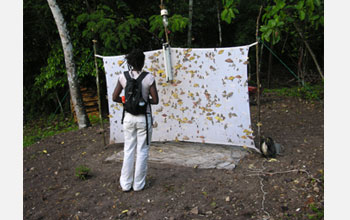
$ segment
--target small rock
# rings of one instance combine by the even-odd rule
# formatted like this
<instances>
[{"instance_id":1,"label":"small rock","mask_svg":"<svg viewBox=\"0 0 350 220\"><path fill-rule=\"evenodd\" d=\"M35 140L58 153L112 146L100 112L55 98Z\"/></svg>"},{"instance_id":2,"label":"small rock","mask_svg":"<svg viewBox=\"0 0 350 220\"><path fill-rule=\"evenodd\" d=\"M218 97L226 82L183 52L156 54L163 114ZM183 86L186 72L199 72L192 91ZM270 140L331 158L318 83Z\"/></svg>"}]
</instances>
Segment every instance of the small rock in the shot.
<instances>
[{"instance_id":1,"label":"small rock","mask_svg":"<svg viewBox=\"0 0 350 220\"><path fill-rule=\"evenodd\" d=\"M33 167L29 169L31 170L29 171L34 171L35 169L35 167Z\"/></svg>"},{"instance_id":2,"label":"small rock","mask_svg":"<svg viewBox=\"0 0 350 220\"><path fill-rule=\"evenodd\" d=\"M190 213L197 215L198 215L199 212L198 207L193 207L195 208L191 209Z\"/></svg>"},{"instance_id":3,"label":"small rock","mask_svg":"<svg viewBox=\"0 0 350 220\"><path fill-rule=\"evenodd\" d=\"M137 215L137 211L135 210L131 210L127 212L128 217L129 216L133 216Z\"/></svg>"},{"instance_id":4,"label":"small rock","mask_svg":"<svg viewBox=\"0 0 350 220\"><path fill-rule=\"evenodd\" d=\"M231 201L230 200L230 197L228 195L225 200L227 202Z\"/></svg>"},{"instance_id":5,"label":"small rock","mask_svg":"<svg viewBox=\"0 0 350 220\"><path fill-rule=\"evenodd\" d=\"M318 193L319 193L320 189L318 187L314 187L314 189L313 190Z\"/></svg>"},{"instance_id":6,"label":"small rock","mask_svg":"<svg viewBox=\"0 0 350 220\"><path fill-rule=\"evenodd\" d=\"M207 215L210 215L214 213L212 211L208 211L204 213Z\"/></svg>"}]
</instances>

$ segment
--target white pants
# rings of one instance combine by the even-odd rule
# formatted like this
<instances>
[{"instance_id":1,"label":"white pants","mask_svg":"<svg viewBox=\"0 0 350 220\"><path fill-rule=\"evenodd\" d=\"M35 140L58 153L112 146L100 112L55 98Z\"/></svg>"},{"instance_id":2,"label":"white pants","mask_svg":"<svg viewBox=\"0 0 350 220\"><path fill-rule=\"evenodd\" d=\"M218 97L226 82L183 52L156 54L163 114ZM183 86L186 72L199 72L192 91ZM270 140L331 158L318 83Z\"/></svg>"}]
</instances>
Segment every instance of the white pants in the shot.
<instances>
[{"instance_id":1,"label":"white pants","mask_svg":"<svg viewBox=\"0 0 350 220\"><path fill-rule=\"evenodd\" d=\"M147 172L147 163L149 150L149 146L147 142L147 138L146 121L145 115L140 115L136 116L129 113L125 111L124 123L123 121L124 135L124 157L123 164L121 172L120 183L122 190L127 191L132 187L134 191L142 190L145 185ZM148 117L148 121L149 143L151 140L152 132L151 119L151 115L147 115ZM134 167L135 153L136 149L136 163ZM135 166L135 172L133 171Z\"/></svg>"}]
</instances>

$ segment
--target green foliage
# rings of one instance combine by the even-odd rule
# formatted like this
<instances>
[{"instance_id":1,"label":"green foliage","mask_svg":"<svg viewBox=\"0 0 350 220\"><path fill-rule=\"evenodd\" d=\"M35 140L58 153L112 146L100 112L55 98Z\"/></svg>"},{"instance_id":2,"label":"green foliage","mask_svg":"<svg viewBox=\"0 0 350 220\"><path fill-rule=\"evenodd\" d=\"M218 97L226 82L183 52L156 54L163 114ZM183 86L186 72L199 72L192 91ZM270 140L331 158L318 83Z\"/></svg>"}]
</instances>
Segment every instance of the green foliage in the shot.
<instances>
[{"instance_id":1,"label":"green foliage","mask_svg":"<svg viewBox=\"0 0 350 220\"><path fill-rule=\"evenodd\" d=\"M309 206L310 209L312 210L313 214L308 214L308 219L313 220L320 220L324 218L324 211L323 207L318 208L314 203L311 203Z\"/></svg>"},{"instance_id":2,"label":"green foliage","mask_svg":"<svg viewBox=\"0 0 350 220\"><path fill-rule=\"evenodd\" d=\"M189 19L178 14L175 14L168 18L169 22L169 24L168 28L172 33L179 32L183 32L187 26L189 21ZM149 29L150 32L154 32L157 33L158 31L158 36L160 39L163 35L164 37L164 28L162 20L162 17L159 15L152 15L149 19L150 28Z\"/></svg>"},{"instance_id":3,"label":"green foliage","mask_svg":"<svg viewBox=\"0 0 350 220\"><path fill-rule=\"evenodd\" d=\"M56 44L52 49L50 54L47 60L47 66L42 67L39 75L35 77L35 82L34 86L38 88L39 88L41 96L42 96L46 95L48 90L53 89L55 89L64 87L66 85L67 81L66 73L65 68L64 57L63 53L62 46L58 44Z\"/></svg>"},{"instance_id":4,"label":"green foliage","mask_svg":"<svg viewBox=\"0 0 350 220\"><path fill-rule=\"evenodd\" d=\"M52 115L48 117L44 117L38 120L32 121L24 125L23 130L23 147L26 147L31 145L45 138L61 133L78 129L78 127L74 121L74 120L66 118L64 118L60 115Z\"/></svg>"},{"instance_id":5,"label":"green foliage","mask_svg":"<svg viewBox=\"0 0 350 220\"><path fill-rule=\"evenodd\" d=\"M53 47L47 59L47 65L41 68L40 74L35 77L35 81L34 85L40 92L40 94L43 98L49 94L51 99L54 99L52 92L57 90L62 89L67 87L67 75L64 58L63 50L61 44L57 43ZM86 77L95 75L95 69L92 57L92 51L86 48L82 48L79 50L74 50L74 54L78 59L75 60L76 65L76 73L79 79L83 79ZM74 41L73 44L78 45Z\"/></svg>"},{"instance_id":6,"label":"green foliage","mask_svg":"<svg viewBox=\"0 0 350 220\"><path fill-rule=\"evenodd\" d=\"M82 165L78 166L75 170L75 177L76 175L79 179L83 180L87 180L85 179L89 176L90 168L88 168L88 167L84 165Z\"/></svg>"},{"instance_id":7,"label":"green foliage","mask_svg":"<svg viewBox=\"0 0 350 220\"><path fill-rule=\"evenodd\" d=\"M89 39L90 41L94 39L99 39L103 45L100 49L109 52L115 51L117 49L126 49L139 42L141 39L137 34L135 30L145 24L146 20L142 18L135 18L133 14L129 14L125 16L120 16L120 13L118 13L118 9L125 9L126 5L123 3L118 3L117 8L113 8L102 4L98 5L96 10L90 13L85 12L76 17L76 21L79 26L83 28L82 35L85 38Z\"/></svg>"},{"instance_id":8,"label":"green foliage","mask_svg":"<svg viewBox=\"0 0 350 220\"><path fill-rule=\"evenodd\" d=\"M323 100L324 96L324 88L323 84L321 85L314 85L306 84L305 87L279 88L281 89L265 89L264 92L272 92L277 94L281 96L285 96L298 97L307 100L314 101Z\"/></svg>"},{"instance_id":9,"label":"green foliage","mask_svg":"<svg viewBox=\"0 0 350 220\"><path fill-rule=\"evenodd\" d=\"M324 26L323 5L323 1L317 0L300 0L296 1L282 0L273 0L274 4L269 5L265 8L265 12L262 17L264 24L259 28L262 33L262 39L275 44L281 40L281 36L282 32L287 32L290 34L295 36L294 25L300 25L304 27L304 32L306 33L312 30L318 30L319 26Z\"/></svg>"},{"instance_id":10,"label":"green foliage","mask_svg":"<svg viewBox=\"0 0 350 220\"><path fill-rule=\"evenodd\" d=\"M236 0L222 0L223 7L223 11L221 13L221 19L227 23L230 24L232 20L232 19L236 18L236 14L239 14L239 12L237 8L237 4L240 2Z\"/></svg>"},{"instance_id":11,"label":"green foliage","mask_svg":"<svg viewBox=\"0 0 350 220\"><path fill-rule=\"evenodd\" d=\"M39 119L26 123L23 128L23 147L27 147L45 138L62 133L75 130L78 130L78 126L73 119L63 117L62 115L56 115L52 114L47 117L43 117ZM100 123L99 117L93 115L89 115L89 120L92 125ZM103 123L108 123L109 119L103 119Z\"/></svg>"},{"instance_id":12,"label":"green foliage","mask_svg":"<svg viewBox=\"0 0 350 220\"><path fill-rule=\"evenodd\" d=\"M105 1L66 1L58 3L65 18L73 46L74 58L80 85L95 86L94 78L95 74L94 60L92 55L92 39L98 40L97 53L106 56L124 54L137 47L147 51L160 48L165 35L158 0L142 1L137 2L104 0ZM50 9L46 0L25 0L23 4L23 19L24 23L23 32L24 57L23 80L23 98L24 118L25 122L38 117L42 114L51 114L58 106L56 92L60 99L68 90L66 70L60 38ZM219 39L217 17L217 5L220 11L222 38L222 46L228 46L243 45L255 41L256 20L261 2L257 0L246 1L234 0L193 1L192 47L217 47ZM283 42L282 50L289 51L282 59L292 56L293 59L297 58L300 44L297 40L296 33L292 25L294 21L300 26L311 47L320 49L314 53L322 55L323 35L323 0L268 0L263 15L263 22L261 28L265 40L276 43L275 50L279 49ZM169 12L169 37L172 47L182 47L186 46L188 18L188 1L163 1ZM251 53L252 69L254 69L254 53ZM67 110L69 106L69 97L63 105ZM103 72L102 61L98 59L99 68Z\"/></svg>"}]
</instances>

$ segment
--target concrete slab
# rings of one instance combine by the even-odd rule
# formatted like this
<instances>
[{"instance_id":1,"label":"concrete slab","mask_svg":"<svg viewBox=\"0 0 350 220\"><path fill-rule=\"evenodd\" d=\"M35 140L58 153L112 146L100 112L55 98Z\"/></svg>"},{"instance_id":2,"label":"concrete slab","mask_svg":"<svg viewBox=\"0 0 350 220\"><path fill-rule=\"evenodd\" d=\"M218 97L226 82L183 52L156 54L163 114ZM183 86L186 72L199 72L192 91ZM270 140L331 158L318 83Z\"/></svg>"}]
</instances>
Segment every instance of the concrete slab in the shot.
<instances>
[{"instance_id":1,"label":"concrete slab","mask_svg":"<svg viewBox=\"0 0 350 220\"><path fill-rule=\"evenodd\" d=\"M153 162L157 163L178 165L183 166L201 168L206 169L211 168L222 169L226 169L231 170L235 168L239 161L241 159L247 154L247 150L241 147L235 146L216 145L210 144L191 143L185 142L173 142L157 143L151 143L149 154L149 162ZM123 151L114 154L107 158L106 157L106 161L117 161L121 162L123 159Z\"/></svg>"}]
</instances>

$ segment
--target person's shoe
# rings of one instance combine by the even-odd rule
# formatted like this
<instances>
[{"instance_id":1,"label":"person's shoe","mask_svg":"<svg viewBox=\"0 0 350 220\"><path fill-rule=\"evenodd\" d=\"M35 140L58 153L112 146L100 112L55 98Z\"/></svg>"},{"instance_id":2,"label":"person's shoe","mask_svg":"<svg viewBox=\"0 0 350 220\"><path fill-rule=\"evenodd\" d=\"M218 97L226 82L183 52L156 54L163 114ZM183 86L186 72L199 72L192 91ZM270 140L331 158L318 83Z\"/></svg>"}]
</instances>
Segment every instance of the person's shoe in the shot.
<instances>
[{"instance_id":1,"label":"person's shoe","mask_svg":"<svg viewBox=\"0 0 350 220\"><path fill-rule=\"evenodd\" d=\"M141 191L145 189L145 187L142 188L138 190L133 190L136 192L137 192Z\"/></svg>"},{"instance_id":2,"label":"person's shoe","mask_svg":"<svg viewBox=\"0 0 350 220\"><path fill-rule=\"evenodd\" d=\"M133 189L132 188L131 186L129 189L123 189L119 184L119 189L120 189L124 192L129 192Z\"/></svg>"},{"instance_id":3,"label":"person's shoe","mask_svg":"<svg viewBox=\"0 0 350 220\"><path fill-rule=\"evenodd\" d=\"M128 192L132 191L132 188L131 188L127 190L122 189L123 192Z\"/></svg>"}]
</instances>

